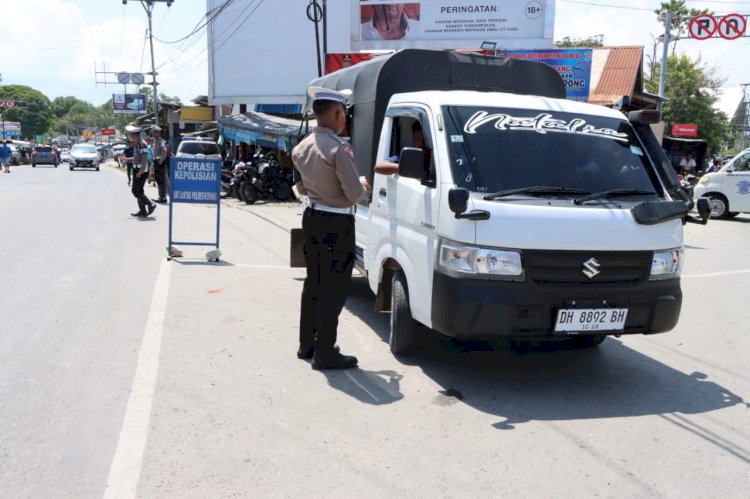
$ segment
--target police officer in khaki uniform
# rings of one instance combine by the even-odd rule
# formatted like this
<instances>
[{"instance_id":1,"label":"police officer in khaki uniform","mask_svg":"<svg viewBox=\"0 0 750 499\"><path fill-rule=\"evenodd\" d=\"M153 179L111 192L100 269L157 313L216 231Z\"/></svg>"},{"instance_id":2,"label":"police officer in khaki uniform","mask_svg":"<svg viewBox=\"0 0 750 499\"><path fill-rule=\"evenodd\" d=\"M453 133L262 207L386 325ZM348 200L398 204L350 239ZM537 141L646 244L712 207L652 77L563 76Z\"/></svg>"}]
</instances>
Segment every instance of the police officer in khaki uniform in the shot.
<instances>
[{"instance_id":1,"label":"police officer in khaki uniform","mask_svg":"<svg viewBox=\"0 0 750 499\"><path fill-rule=\"evenodd\" d=\"M158 187L158 198L155 202L163 203L167 202L166 193L167 195L167 163L166 165L167 152L166 143L161 135L161 128L153 124L151 127L153 142L152 146L154 178Z\"/></svg>"},{"instance_id":2,"label":"police officer in khaki uniform","mask_svg":"<svg viewBox=\"0 0 750 499\"><path fill-rule=\"evenodd\" d=\"M336 345L338 318L347 297L355 255L354 205L368 198L371 191L368 181L359 179L351 145L339 136L346 124L346 100L351 91L334 91L319 87L311 87L308 92L313 101L313 109L318 125L312 133L298 144L292 151L292 160L301 178L296 186L301 195L307 195L310 203L303 214L302 225L304 235L307 272L301 299L299 359L312 359L312 369L343 369L357 367L357 358L340 354Z\"/></svg>"},{"instance_id":3,"label":"police officer in khaki uniform","mask_svg":"<svg viewBox=\"0 0 750 499\"><path fill-rule=\"evenodd\" d=\"M146 144L141 138L141 128L129 126L126 129L128 136L129 146L133 148L134 179L133 179L131 192L138 202L139 210L131 215L142 218L151 215L157 206L150 201L144 192L145 184L149 176L149 168L147 155L148 149Z\"/></svg>"}]
</instances>

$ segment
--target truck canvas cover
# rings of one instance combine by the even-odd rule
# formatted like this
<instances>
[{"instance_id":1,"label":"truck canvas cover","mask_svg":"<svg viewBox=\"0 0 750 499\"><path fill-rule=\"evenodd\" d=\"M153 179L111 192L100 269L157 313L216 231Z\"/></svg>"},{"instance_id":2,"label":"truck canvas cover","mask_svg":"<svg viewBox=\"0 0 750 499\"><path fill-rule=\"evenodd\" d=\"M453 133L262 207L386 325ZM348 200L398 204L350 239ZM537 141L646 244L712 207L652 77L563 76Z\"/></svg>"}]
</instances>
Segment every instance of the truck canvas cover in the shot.
<instances>
[{"instance_id":1,"label":"truck canvas cover","mask_svg":"<svg viewBox=\"0 0 750 499\"><path fill-rule=\"evenodd\" d=\"M353 93L350 100L353 107L351 138L359 172L370 177L387 105L392 95L407 92L464 90L471 91L512 93L566 99L566 94L563 80L553 68L543 63L522 60L492 57L478 54L431 50L407 49L395 53L376 57L372 60L336 72L315 80L309 84L336 90L350 89ZM312 102L309 96L305 110L311 110Z\"/></svg>"}]
</instances>

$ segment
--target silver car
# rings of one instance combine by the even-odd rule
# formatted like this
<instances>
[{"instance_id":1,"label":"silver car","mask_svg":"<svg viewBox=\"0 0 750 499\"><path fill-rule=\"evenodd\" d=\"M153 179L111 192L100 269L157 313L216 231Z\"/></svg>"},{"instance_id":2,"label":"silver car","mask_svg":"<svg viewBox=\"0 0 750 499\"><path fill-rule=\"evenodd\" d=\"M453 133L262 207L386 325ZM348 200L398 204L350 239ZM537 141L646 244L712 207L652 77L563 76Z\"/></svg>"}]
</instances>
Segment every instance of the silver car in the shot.
<instances>
[{"instance_id":1,"label":"silver car","mask_svg":"<svg viewBox=\"0 0 750 499\"><path fill-rule=\"evenodd\" d=\"M212 159L222 159L218 145L213 141L189 139L190 140L184 140L180 143L176 152L175 157L201 158Z\"/></svg>"},{"instance_id":2,"label":"silver car","mask_svg":"<svg viewBox=\"0 0 750 499\"><path fill-rule=\"evenodd\" d=\"M76 144L70 149L69 168L71 171L75 168L93 168L99 172L100 156L95 146L88 144Z\"/></svg>"}]
</instances>

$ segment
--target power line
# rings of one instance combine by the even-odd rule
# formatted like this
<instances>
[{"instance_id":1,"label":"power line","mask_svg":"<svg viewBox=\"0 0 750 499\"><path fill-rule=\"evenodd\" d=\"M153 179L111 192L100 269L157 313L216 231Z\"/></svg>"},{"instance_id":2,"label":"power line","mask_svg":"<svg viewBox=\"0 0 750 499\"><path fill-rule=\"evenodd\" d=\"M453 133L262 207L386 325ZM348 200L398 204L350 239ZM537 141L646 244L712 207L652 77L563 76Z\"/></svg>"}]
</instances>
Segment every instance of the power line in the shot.
<instances>
[{"instance_id":1,"label":"power line","mask_svg":"<svg viewBox=\"0 0 750 499\"><path fill-rule=\"evenodd\" d=\"M656 9L648 8L632 7L620 5L610 4L606 4L590 2L579 0L561 0L566 2L587 5L600 7L604 7L620 9L629 10L643 11L654 12Z\"/></svg>"},{"instance_id":2,"label":"power line","mask_svg":"<svg viewBox=\"0 0 750 499\"><path fill-rule=\"evenodd\" d=\"M205 22L199 26L201 22L200 20L195 25L190 33L176 40L171 41L167 41L154 37L158 41L165 44L174 44L182 42L193 36L202 30L236 0L226 0L225 3L220 6L213 9L215 12L212 16L210 10L203 16L207 18Z\"/></svg>"}]
</instances>

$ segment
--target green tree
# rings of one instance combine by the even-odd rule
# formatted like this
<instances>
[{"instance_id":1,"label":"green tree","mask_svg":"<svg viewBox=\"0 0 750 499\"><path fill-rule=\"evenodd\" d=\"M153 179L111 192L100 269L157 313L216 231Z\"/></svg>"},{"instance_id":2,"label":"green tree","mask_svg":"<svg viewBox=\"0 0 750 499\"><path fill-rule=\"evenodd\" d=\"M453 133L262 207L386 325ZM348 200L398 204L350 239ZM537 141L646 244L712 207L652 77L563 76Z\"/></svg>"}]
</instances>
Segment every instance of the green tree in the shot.
<instances>
[{"instance_id":1,"label":"green tree","mask_svg":"<svg viewBox=\"0 0 750 499\"><path fill-rule=\"evenodd\" d=\"M676 46L679 37L686 35L691 19L698 15L707 13L714 14L708 10L702 9L688 8L685 4L685 0L669 0L671 1L661 3L659 9L654 11L658 16L659 21L664 27L665 23L665 19L664 15L670 11L673 15L671 33L677 35L672 41L672 55L675 56Z\"/></svg>"},{"instance_id":2,"label":"green tree","mask_svg":"<svg viewBox=\"0 0 750 499\"><path fill-rule=\"evenodd\" d=\"M147 109L149 113L152 113L154 108L153 103L153 92L151 87L143 86L138 91L139 93L147 95ZM179 97L175 96L169 96L165 94L160 92L159 95L159 99L160 103L164 102L176 104L182 106L182 103Z\"/></svg>"},{"instance_id":3,"label":"green tree","mask_svg":"<svg viewBox=\"0 0 750 499\"><path fill-rule=\"evenodd\" d=\"M665 96L669 99L663 110L663 118L669 131L673 123L694 123L698 125L699 137L706 140L710 151L714 154L722 150L730 136L731 128L727 115L715 109L714 105L718 100L719 90L725 81L717 72L716 68L707 66L698 58L694 60L685 54L681 56L669 56L667 64L667 78L665 90ZM649 92L656 93L659 85L658 76L651 78L644 74L645 87ZM655 75L660 73L660 64L655 65Z\"/></svg>"},{"instance_id":4,"label":"green tree","mask_svg":"<svg viewBox=\"0 0 750 499\"><path fill-rule=\"evenodd\" d=\"M604 45L604 34L598 34L584 38L576 38L572 39L567 36L553 43L556 48L576 48L580 47L584 48L595 47L600 47Z\"/></svg>"},{"instance_id":5,"label":"green tree","mask_svg":"<svg viewBox=\"0 0 750 499\"><path fill-rule=\"evenodd\" d=\"M6 85L0 87L0 99L11 100L15 101L16 106L5 110L2 114L4 121L20 122L22 136L29 138L47 133L49 129L53 115L50 102L46 95L39 91L30 87L21 85Z\"/></svg>"}]
</instances>

